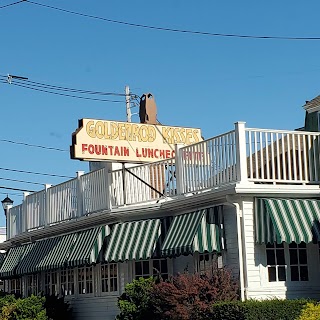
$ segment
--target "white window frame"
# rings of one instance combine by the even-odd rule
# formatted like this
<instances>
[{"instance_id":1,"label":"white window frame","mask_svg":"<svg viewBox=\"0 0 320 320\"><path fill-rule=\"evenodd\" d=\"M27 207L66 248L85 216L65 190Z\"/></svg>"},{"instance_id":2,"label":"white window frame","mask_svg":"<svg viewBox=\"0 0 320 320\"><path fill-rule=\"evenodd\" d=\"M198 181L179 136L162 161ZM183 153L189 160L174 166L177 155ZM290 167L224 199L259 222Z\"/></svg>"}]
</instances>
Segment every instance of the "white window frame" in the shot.
<instances>
[{"instance_id":1,"label":"white window frame","mask_svg":"<svg viewBox=\"0 0 320 320\"><path fill-rule=\"evenodd\" d=\"M290 269L288 273L289 275L290 273L290 279L288 279L292 282L301 282L299 283L308 282L310 279L310 272L308 262L308 255L307 244L305 244L305 248L301 247L300 248L298 244L296 248L294 248L290 247L290 243L288 246L289 254L289 265ZM298 269L299 276L299 280L292 280L291 277L292 276L291 269L293 267L297 267ZM292 251L295 250L297 251L297 255L298 263L296 263L292 264L291 261L290 255L290 251ZM301 280L301 268L303 267L307 267L307 270L308 280ZM299 252L305 250L307 262L306 264L304 263L300 263L300 256Z\"/></svg>"},{"instance_id":2,"label":"white window frame","mask_svg":"<svg viewBox=\"0 0 320 320\"><path fill-rule=\"evenodd\" d=\"M37 295L42 291L41 288L41 274L39 273L35 274L30 274L26 275L25 281L26 287L26 296ZM29 289L30 287L32 292L29 295ZM29 286L29 281L31 278L31 286ZM35 281L35 285L34 283Z\"/></svg>"},{"instance_id":3,"label":"white window frame","mask_svg":"<svg viewBox=\"0 0 320 320\"><path fill-rule=\"evenodd\" d=\"M58 270L53 270L55 271L50 271L44 272L44 293L48 295L54 295L58 296L60 293L59 287L60 288L59 282L59 278L60 278Z\"/></svg>"},{"instance_id":4,"label":"white window frame","mask_svg":"<svg viewBox=\"0 0 320 320\"><path fill-rule=\"evenodd\" d=\"M114 295L118 296L120 291L119 286L120 286L119 275L119 265L120 264L112 262L114 263L101 263L96 266L97 284L99 288L99 295L102 296L110 295ZM110 282L115 279L117 285L117 290L113 291L110 291L111 285L110 287ZM102 291L103 287L102 283L103 281L107 281L108 291ZM110 272L112 268L115 268L116 272L116 277L112 277L110 276ZM106 268L107 272L107 276L105 279L103 276L102 268Z\"/></svg>"},{"instance_id":5,"label":"white window frame","mask_svg":"<svg viewBox=\"0 0 320 320\"><path fill-rule=\"evenodd\" d=\"M310 269L310 261L308 244L306 244L306 248L301 248L298 250L306 250L307 260L307 264L291 264L290 257L290 251L289 244L287 243L283 243L284 256L285 260L285 264L279 265L268 265L267 262L267 249L266 245L263 245L265 258L265 273L264 282L269 285L273 286L277 284L284 286L289 283L296 286L303 286L309 283L310 283L311 270ZM291 280L291 266L298 266L299 268L299 273L300 271L300 267L303 266L307 266L308 274L308 280L304 280L294 281ZM268 268L271 267L276 267L276 281L269 281ZM286 280L283 280L279 281L278 278L278 266L285 267Z\"/></svg>"},{"instance_id":6,"label":"white window frame","mask_svg":"<svg viewBox=\"0 0 320 320\"><path fill-rule=\"evenodd\" d=\"M22 278L11 278L13 279L8 279L8 292L15 294L23 295L22 288ZM17 290L17 283L19 283L19 289L17 293ZM14 282L14 286L12 285Z\"/></svg>"},{"instance_id":7,"label":"white window frame","mask_svg":"<svg viewBox=\"0 0 320 320\"><path fill-rule=\"evenodd\" d=\"M80 296L94 296L95 290L95 269L93 265L89 266L78 267L76 270L77 274L76 281L77 295ZM87 293L87 286L91 281L92 288L92 292ZM80 281L79 273L82 269L84 276L84 277L83 281ZM91 279L88 279L88 272L91 268ZM82 292L80 292L80 283L84 283L83 284Z\"/></svg>"},{"instance_id":8,"label":"white window frame","mask_svg":"<svg viewBox=\"0 0 320 320\"><path fill-rule=\"evenodd\" d=\"M171 259L163 258L158 258L154 259L144 260L139 260L133 261L133 279L138 279L137 276L146 278L151 277L156 277L157 275L158 274L154 273L154 269L153 262L156 261L163 261L165 260L167 264L167 273L160 273L162 276L162 274L166 274L169 278L172 274L172 263ZM142 272L142 274L141 275L137 275L136 272L136 263L145 263L147 262L148 264L148 272Z\"/></svg>"},{"instance_id":9,"label":"white window frame","mask_svg":"<svg viewBox=\"0 0 320 320\"><path fill-rule=\"evenodd\" d=\"M208 252L204 253L195 252L193 256L194 264L194 271L197 273L201 273L210 272L215 263L217 268L219 267L219 263L218 259L222 259L222 255L216 252L206 253Z\"/></svg>"},{"instance_id":10,"label":"white window frame","mask_svg":"<svg viewBox=\"0 0 320 320\"><path fill-rule=\"evenodd\" d=\"M60 281L59 285L60 289L60 295L65 296L75 296L76 292L77 282L76 284L76 279L77 269L75 268L64 268L59 270L59 277ZM65 271L65 277L66 281L62 281L63 274ZM63 284L64 285L68 286L66 288L62 288Z\"/></svg>"}]
</instances>

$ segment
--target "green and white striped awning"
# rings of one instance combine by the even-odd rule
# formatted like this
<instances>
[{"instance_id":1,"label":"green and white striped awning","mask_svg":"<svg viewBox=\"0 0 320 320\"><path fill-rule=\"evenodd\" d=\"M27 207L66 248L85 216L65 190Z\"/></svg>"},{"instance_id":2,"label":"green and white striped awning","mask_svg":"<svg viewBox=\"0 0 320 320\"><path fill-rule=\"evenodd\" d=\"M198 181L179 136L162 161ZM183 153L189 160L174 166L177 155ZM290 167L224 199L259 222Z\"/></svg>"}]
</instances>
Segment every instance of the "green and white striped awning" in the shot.
<instances>
[{"instance_id":1,"label":"green and white striped awning","mask_svg":"<svg viewBox=\"0 0 320 320\"><path fill-rule=\"evenodd\" d=\"M5 253L0 253L0 267L1 267L5 259Z\"/></svg>"},{"instance_id":2,"label":"green and white striped awning","mask_svg":"<svg viewBox=\"0 0 320 320\"><path fill-rule=\"evenodd\" d=\"M78 232L73 246L70 254L67 260L67 265L71 267L96 263L103 245L105 237L107 237L110 233L110 229L108 225L104 226L90 229Z\"/></svg>"},{"instance_id":3,"label":"green and white striped awning","mask_svg":"<svg viewBox=\"0 0 320 320\"><path fill-rule=\"evenodd\" d=\"M46 270L52 270L69 266L77 266L96 263L103 245L105 237L110 234L110 229L107 225L53 238L50 238L32 243L15 247L10 249L0 269L0 277L8 277L16 275L21 275L34 273Z\"/></svg>"},{"instance_id":4,"label":"green and white striped awning","mask_svg":"<svg viewBox=\"0 0 320 320\"><path fill-rule=\"evenodd\" d=\"M108 262L115 261L113 262L131 260L147 259L151 258L155 250L156 243L161 234L160 219L153 219L151 220L145 220L132 222L128 222L121 224L117 224L113 227L110 240L108 244L104 259Z\"/></svg>"},{"instance_id":5,"label":"green and white striped awning","mask_svg":"<svg viewBox=\"0 0 320 320\"><path fill-rule=\"evenodd\" d=\"M6 278L11 277L15 275L16 268L18 265L20 261L23 256L25 249L25 248L30 245L24 245L26 246L21 246L10 248L8 252L6 253L6 257L0 269L0 278Z\"/></svg>"},{"instance_id":6,"label":"green and white striped awning","mask_svg":"<svg viewBox=\"0 0 320 320\"><path fill-rule=\"evenodd\" d=\"M49 270L53 270L64 267L67 260L68 255L69 255L75 239L76 235L73 233L62 236L45 240L43 241L47 241L47 253L39 263L37 264L36 269L38 271Z\"/></svg>"},{"instance_id":7,"label":"green and white striped awning","mask_svg":"<svg viewBox=\"0 0 320 320\"><path fill-rule=\"evenodd\" d=\"M308 243L314 241L320 241L320 201L308 199L282 199L261 198L256 199L255 218L256 242L260 244L263 243L271 243L275 242L280 243L285 242L289 243L294 242L299 243L303 242Z\"/></svg>"},{"instance_id":8,"label":"green and white striped awning","mask_svg":"<svg viewBox=\"0 0 320 320\"><path fill-rule=\"evenodd\" d=\"M161 252L163 256L178 256L182 254L187 255L196 252L202 253L206 252L221 251L220 229L216 218L213 217L217 214L215 208L211 208L193 212L191 213L181 215L174 217L173 221L168 231L168 233L163 244ZM220 208L222 207L215 207Z\"/></svg>"}]
</instances>

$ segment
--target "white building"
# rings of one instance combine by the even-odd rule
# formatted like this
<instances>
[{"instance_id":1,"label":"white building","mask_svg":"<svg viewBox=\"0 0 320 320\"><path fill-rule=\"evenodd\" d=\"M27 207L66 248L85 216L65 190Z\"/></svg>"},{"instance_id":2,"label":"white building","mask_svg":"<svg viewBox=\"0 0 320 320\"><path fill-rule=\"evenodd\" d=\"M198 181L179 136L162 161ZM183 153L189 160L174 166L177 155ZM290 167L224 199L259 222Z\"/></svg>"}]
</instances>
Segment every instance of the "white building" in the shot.
<instances>
[{"instance_id":1,"label":"white building","mask_svg":"<svg viewBox=\"0 0 320 320\"><path fill-rule=\"evenodd\" d=\"M229 267L240 281L242 299L279 297L283 298L304 297L320 297L320 279L319 251L320 231L319 223L320 215L319 185L320 177L319 154L319 132L251 129L239 121L234 130L190 146L176 149L175 158L135 167L116 169L112 164L104 163L102 168L45 190L28 195L22 204L10 209L8 215L8 240L0 245L0 249L7 250L6 258L0 269L0 276L6 280L6 290L16 292L21 292L25 295L42 291L53 294L62 294L72 303L75 319L113 319L118 311L116 306L117 298L123 291L125 284L137 277L153 275L157 270L165 277L187 269L191 272L204 269L214 261ZM318 115L317 100L307 103L306 129L318 131Z\"/></svg>"}]
</instances>

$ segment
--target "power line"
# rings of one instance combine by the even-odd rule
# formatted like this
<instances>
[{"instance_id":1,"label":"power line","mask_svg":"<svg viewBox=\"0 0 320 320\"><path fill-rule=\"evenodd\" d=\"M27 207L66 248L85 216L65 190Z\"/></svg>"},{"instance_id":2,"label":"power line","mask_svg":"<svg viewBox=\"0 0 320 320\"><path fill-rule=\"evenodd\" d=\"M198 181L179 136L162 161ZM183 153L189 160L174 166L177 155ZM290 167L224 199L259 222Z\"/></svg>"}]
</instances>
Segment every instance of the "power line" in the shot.
<instances>
[{"instance_id":1,"label":"power line","mask_svg":"<svg viewBox=\"0 0 320 320\"><path fill-rule=\"evenodd\" d=\"M27 174L40 175L54 177L65 178L69 178L73 179L74 177L63 175L54 174L46 173L37 172L29 171L20 170L16 169L12 169L0 167L0 170L14 172L23 173Z\"/></svg>"},{"instance_id":2,"label":"power line","mask_svg":"<svg viewBox=\"0 0 320 320\"><path fill-rule=\"evenodd\" d=\"M33 190L29 190L23 189L15 188L0 186L0 189L12 190L16 191L29 192L37 192Z\"/></svg>"},{"instance_id":3,"label":"power line","mask_svg":"<svg viewBox=\"0 0 320 320\"><path fill-rule=\"evenodd\" d=\"M13 196L23 196L21 194L9 192L8 193L4 192L0 192L0 194L8 195Z\"/></svg>"},{"instance_id":4,"label":"power line","mask_svg":"<svg viewBox=\"0 0 320 320\"><path fill-rule=\"evenodd\" d=\"M14 80L19 82L22 81L22 83L26 83L37 87L41 87L56 90L73 92L85 94L106 95L110 95L123 97L127 96L124 93L108 92L95 91L82 89L73 88L55 85L45 83L41 82L32 81L28 79L20 79L14 78ZM10 75L6 76L4 75L0 75L0 77L1 77L7 80Z\"/></svg>"},{"instance_id":5,"label":"power line","mask_svg":"<svg viewBox=\"0 0 320 320\"><path fill-rule=\"evenodd\" d=\"M45 184L43 183L33 182L29 181L21 180L6 178L0 177L0 180L10 181L14 182L25 183L30 184L39 185L43 186Z\"/></svg>"},{"instance_id":6,"label":"power line","mask_svg":"<svg viewBox=\"0 0 320 320\"><path fill-rule=\"evenodd\" d=\"M66 152L68 152L68 150L52 147L47 147L45 146L32 144L21 142L5 139L0 139L0 142L10 143L12 144L23 145L23 146L39 148L53 151Z\"/></svg>"},{"instance_id":7,"label":"power line","mask_svg":"<svg viewBox=\"0 0 320 320\"><path fill-rule=\"evenodd\" d=\"M26 0L22 0L20 1L19 1L12 3L6 5L0 6L0 10L1 9L11 6L18 4L25 1Z\"/></svg>"},{"instance_id":8,"label":"power line","mask_svg":"<svg viewBox=\"0 0 320 320\"><path fill-rule=\"evenodd\" d=\"M63 93L46 90L38 87L26 84L26 85L20 83L16 83L12 82L11 85L13 85L21 87L32 90L43 92L56 95L63 96L80 99L95 101L108 102L119 103L123 103L123 101L119 100L103 99L86 97L74 95ZM0 80L1 83L7 83L6 81Z\"/></svg>"},{"instance_id":9,"label":"power line","mask_svg":"<svg viewBox=\"0 0 320 320\"><path fill-rule=\"evenodd\" d=\"M125 21L115 20L97 16L69 10L40 3L28 0L25 0L27 3L59 11L88 18L99 20L111 23L124 25L133 27L163 31L178 33L198 35L207 36L220 37L237 38L260 39L286 40L320 40L320 37L301 37L291 36L293 37L285 36L265 36L259 35L239 34L217 33L193 30L181 29L154 26L127 22Z\"/></svg>"}]
</instances>

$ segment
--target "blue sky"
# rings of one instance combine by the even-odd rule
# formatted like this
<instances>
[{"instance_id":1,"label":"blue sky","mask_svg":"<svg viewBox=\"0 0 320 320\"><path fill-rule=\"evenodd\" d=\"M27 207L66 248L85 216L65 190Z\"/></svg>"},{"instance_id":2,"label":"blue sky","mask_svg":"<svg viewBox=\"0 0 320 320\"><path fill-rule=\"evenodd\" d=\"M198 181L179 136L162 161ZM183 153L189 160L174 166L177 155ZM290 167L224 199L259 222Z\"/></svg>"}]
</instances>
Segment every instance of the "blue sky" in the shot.
<instances>
[{"instance_id":1,"label":"blue sky","mask_svg":"<svg viewBox=\"0 0 320 320\"><path fill-rule=\"evenodd\" d=\"M303 104L320 93L318 78L320 71L320 41L293 41L226 38L176 33L137 28L86 18L44 8L25 2L0 10L0 75L13 74L27 77L32 81L96 91L123 92L125 85L129 85L132 92L140 95L145 92L152 92L156 98L159 120L162 124L190 127L201 127L204 137L208 138L232 129L236 121L246 121L248 127L294 129L303 126L304 120ZM305 37L320 36L318 24L319 1L272 1L166 1L52 1L36 0L42 3L79 12L111 19L154 26L222 33ZM91 118L126 121L125 103L96 102L57 96L0 83L0 99L1 113L0 138L68 150L72 133L77 127L78 118ZM0 141L1 151L0 167L14 169L74 176L77 170L89 171L87 163L69 159L69 153L39 149ZM60 183L63 179L18 173L0 170L0 178L5 178L55 184ZM37 190L42 186L1 180L0 186ZM21 192L7 191L17 205L22 199ZM12 3L8 0L0 0L0 6ZM5 197L6 190L0 188L1 196ZM0 225L4 225L4 217L1 213ZM139 122L137 115L132 120Z\"/></svg>"}]
</instances>

